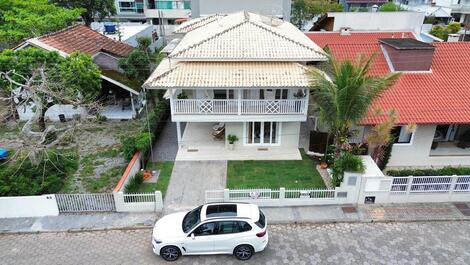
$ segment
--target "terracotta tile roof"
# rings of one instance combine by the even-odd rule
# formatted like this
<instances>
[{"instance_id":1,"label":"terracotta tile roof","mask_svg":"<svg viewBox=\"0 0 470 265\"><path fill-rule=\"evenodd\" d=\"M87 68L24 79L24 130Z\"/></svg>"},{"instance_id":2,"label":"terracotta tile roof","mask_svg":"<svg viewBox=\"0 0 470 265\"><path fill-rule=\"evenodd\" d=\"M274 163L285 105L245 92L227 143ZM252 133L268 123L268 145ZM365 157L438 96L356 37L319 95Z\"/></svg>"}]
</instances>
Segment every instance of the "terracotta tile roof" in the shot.
<instances>
[{"instance_id":1,"label":"terracotta tile roof","mask_svg":"<svg viewBox=\"0 0 470 265\"><path fill-rule=\"evenodd\" d=\"M328 45L333 44L358 44L377 43L379 38L415 38L412 32L353 32L349 35L342 35L338 32L308 32L310 33L305 33L307 36L322 48Z\"/></svg>"},{"instance_id":2,"label":"terracotta tile roof","mask_svg":"<svg viewBox=\"0 0 470 265\"><path fill-rule=\"evenodd\" d=\"M364 120L362 124L375 124L380 122L386 117L374 115L373 111L378 108L386 111L392 109L397 110L399 115L398 124L453 124L470 123L470 42L443 42L441 43L433 43L436 49L434 54L431 73L403 73L395 84L390 89L383 93L379 99L375 101L368 115ZM343 44L339 45L329 45L331 52L341 60L348 59L354 59L357 55L362 53L367 55L375 52L379 53L373 65L372 74L382 74L390 72L377 42L368 44L356 45Z\"/></svg>"},{"instance_id":3,"label":"terracotta tile roof","mask_svg":"<svg viewBox=\"0 0 470 265\"><path fill-rule=\"evenodd\" d=\"M39 41L44 43L68 54L69 54L75 51L80 51L88 54L93 55L101 51L116 55L120 57L127 57L134 48L129 45L112 39L92 30L84 25L76 25L59 31L39 37Z\"/></svg>"},{"instance_id":4,"label":"terracotta tile roof","mask_svg":"<svg viewBox=\"0 0 470 265\"><path fill-rule=\"evenodd\" d=\"M162 61L143 86L153 89L182 88L211 88L215 87L236 88L258 88L262 87L269 88L278 87L305 88L309 87L310 82L309 75L305 73L308 68L298 63L290 62L179 62L170 64L168 59Z\"/></svg>"}]
</instances>

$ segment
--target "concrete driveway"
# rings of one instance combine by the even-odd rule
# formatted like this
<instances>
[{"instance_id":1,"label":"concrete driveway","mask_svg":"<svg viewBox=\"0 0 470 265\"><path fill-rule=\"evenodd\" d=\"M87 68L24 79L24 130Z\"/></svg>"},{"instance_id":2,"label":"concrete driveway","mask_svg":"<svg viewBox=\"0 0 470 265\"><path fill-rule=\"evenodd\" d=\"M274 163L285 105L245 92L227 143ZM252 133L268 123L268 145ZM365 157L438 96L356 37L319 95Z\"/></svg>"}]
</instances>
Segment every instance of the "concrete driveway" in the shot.
<instances>
[{"instance_id":1,"label":"concrete driveway","mask_svg":"<svg viewBox=\"0 0 470 265\"><path fill-rule=\"evenodd\" d=\"M226 187L227 161L176 161L173 170L169 185L166 194L164 201L165 213L169 213L179 211L191 209L195 206L205 203L205 191L213 189L222 189Z\"/></svg>"}]
</instances>

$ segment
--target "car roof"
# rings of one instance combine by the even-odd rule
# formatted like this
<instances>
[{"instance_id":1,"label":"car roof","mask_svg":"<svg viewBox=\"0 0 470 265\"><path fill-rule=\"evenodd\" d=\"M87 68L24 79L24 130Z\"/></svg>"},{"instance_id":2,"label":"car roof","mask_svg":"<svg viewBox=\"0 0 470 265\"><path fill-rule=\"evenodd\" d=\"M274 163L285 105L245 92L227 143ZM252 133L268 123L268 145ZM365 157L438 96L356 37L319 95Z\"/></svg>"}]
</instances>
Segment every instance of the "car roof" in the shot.
<instances>
[{"instance_id":1,"label":"car roof","mask_svg":"<svg viewBox=\"0 0 470 265\"><path fill-rule=\"evenodd\" d=\"M253 204L247 203L211 203L203 205L201 212L201 221L220 219L249 219L255 222L259 220L259 210L258 206ZM208 217L208 207L210 212Z\"/></svg>"}]
</instances>

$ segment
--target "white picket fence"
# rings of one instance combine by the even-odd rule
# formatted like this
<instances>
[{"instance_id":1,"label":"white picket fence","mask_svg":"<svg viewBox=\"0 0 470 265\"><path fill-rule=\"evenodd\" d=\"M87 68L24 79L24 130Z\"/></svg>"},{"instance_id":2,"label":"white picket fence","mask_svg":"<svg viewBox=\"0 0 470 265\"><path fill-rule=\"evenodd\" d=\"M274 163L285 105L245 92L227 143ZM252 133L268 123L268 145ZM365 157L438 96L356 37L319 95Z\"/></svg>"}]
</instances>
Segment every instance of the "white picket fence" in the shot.
<instances>
[{"instance_id":1,"label":"white picket fence","mask_svg":"<svg viewBox=\"0 0 470 265\"><path fill-rule=\"evenodd\" d=\"M116 210L114 198L112 193L104 193L100 194L56 194L57 205L60 213L81 212L111 211L115 211Z\"/></svg>"},{"instance_id":2,"label":"white picket fence","mask_svg":"<svg viewBox=\"0 0 470 265\"><path fill-rule=\"evenodd\" d=\"M260 188L256 189L240 189L208 190L205 195L206 203L217 202L248 202L255 203L261 206L277 206L327 204L332 204L336 202L336 190L318 189L287 189L283 188L277 189Z\"/></svg>"},{"instance_id":3,"label":"white picket fence","mask_svg":"<svg viewBox=\"0 0 470 265\"><path fill-rule=\"evenodd\" d=\"M430 193L438 193L461 192L470 192L470 176L455 176L419 176L397 177L393 177L393 178L390 190L391 194Z\"/></svg>"}]
</instances>

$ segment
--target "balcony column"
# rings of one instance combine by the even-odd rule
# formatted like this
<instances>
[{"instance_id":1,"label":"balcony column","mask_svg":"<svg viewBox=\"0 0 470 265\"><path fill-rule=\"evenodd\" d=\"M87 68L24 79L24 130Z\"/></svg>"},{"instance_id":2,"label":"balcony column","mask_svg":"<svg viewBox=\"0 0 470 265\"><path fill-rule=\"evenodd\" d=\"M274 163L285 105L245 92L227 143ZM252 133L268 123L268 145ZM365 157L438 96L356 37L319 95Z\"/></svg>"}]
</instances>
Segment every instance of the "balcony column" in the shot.
<instances>
[{"instance_id":1,"label":"balcony column","mask_svg":"<svg viewBox=\"0 0 470 265\"><path fill-rule=\"evenodd\" d=\"M130 95L131 104L132 112L132 118L135 118L137 114L136 115L136 111L134 103L133 94L130 92L129 91Z\"/></svg>"},{"instance_id":2,"label":"balcony column","mask_svg":"<svg viewBox=\"0 0 470 265\"><path fill-rule=\"evenodd\" d=\"M181 127L181 126L180 122L176 122L177 134L178 149L180 149L182 146L181 147L182 143Z\"/></svg>"},{"instance_id":3,"label":"balcony column","mask_svg":"<svg viewBox=\"0 0 470 265\"><path fill-rule=\"evenodd\" d=\"M304 115L305 114L307 115L308 113L309 103L309 99L310 93L309 89L307 89L303 91L307 91L305 93L306 97L305 95L306 99L305 100Z\"/></svg>"},{"instance_id":4,"label":"balcony column","mask_svg":"<svg viewBox=\"0 0 470 265\"><path fill-rule=\"evenodd\" d=\"M241 102L242 96L242 94L243 90L239 89L237 90L238 94L238 115L241 115L241 106L242 100Z\"/></svg>"}]
</instances>

